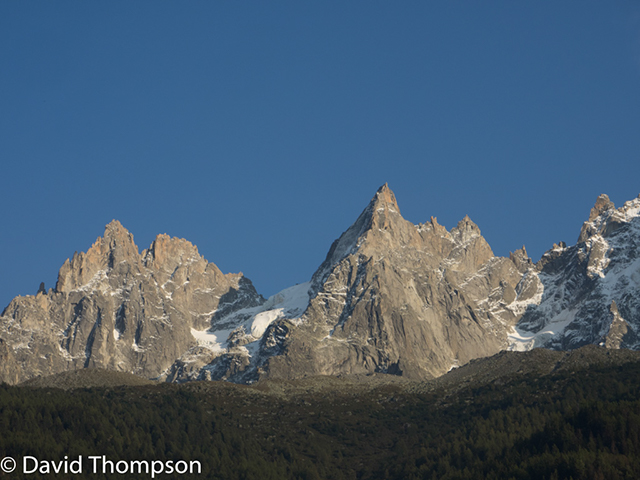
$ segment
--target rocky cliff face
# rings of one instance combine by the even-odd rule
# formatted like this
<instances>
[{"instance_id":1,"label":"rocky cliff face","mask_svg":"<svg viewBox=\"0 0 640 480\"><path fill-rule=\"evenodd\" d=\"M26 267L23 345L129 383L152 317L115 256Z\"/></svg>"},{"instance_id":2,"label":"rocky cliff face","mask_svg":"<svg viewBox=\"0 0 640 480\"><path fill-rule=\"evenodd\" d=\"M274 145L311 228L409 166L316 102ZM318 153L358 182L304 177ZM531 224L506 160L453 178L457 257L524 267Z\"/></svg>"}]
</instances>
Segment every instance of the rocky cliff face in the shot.
<instances>
[{"instance_id":1,"label":"rocky cliff face","mask_svg":"<svg viewBox=\"0 0 640 480\"><path fill-rule=\"evenodd\" d=\"M640 329L640 196L617 209L606 195L600 195L587 220L583 225L576 245L568 247L564 244L556 245L544 255L536 265L529 268L525 275L538 286L538 298L527 309L512 335L512 348L524 350L539 346L556 349L572 349L588 344L596 344L613 348L640 348L638 333Z\"/></svg>"},{"instance_id":2,"label":"rocky cliff face","mask_svg":"<svg viewBox=\"0 0 640 480\"><path fill-rule=\"evenodd\" d=\"M188 241L160 234L148 249L140 254L131 234L116 220L106 226L105 232L86 253L76 254L61 267L55 289L45 292L41 290L34 296L16 297L4 311L0 319L0 380L13 383L36 376L83 368L97 367L135 373L150 378L161 376L184 352L198 344L190 331L209 327L212 316L219 311L232 311L264 302L247 279L240 274L224 274L212 263L208 263Z\"/></svg>"},{"instance_id":3,"label":"rocky cliff face","mask_svg":"<svg viewBox=\"0 0 640 480\"><path fill-rule=\"evenodd\" d=\"M418 378L436 377L475 358L491 355L503 349L526 350L539 346L567 350L590 342L612 348L637 348L636 324L640 323L636 278L640 273L637 251L639 199L628 203L617 211L605 195L599 198L576 246L556 245L535 265L522 247L507 258L495 257L475 224L467 216L449 232L434 219L424 224L414 225L403 219L392 191L385 185L379 190L354 224L333 243L325 260L308 283L285 290L262 305L220 318L208 334L222 342L214 344L222 352L206 365L194 355L184 356L174 367L172 379L219 378L247 382L263 377L287 378L309 375L336 375L383 372Z\"/></svg>"},{"instance_id":4,"label":"rocky cliff face","mask_svg":"<svg viewBox=\"0 0 640 480\"><path fill-rule=\"evenodd\" d=\"M415 225L403 219L393 193L385 184L378 192L359 218L332 246L324 262L313 276L310 286L311 299L305 313L295 322L279 321L270 328L288 332L278 343L281 354L268 359L263 369L269 376L286 377L300 373L332 375L377 372L400 374L415 378L435 377L474 358L491 355L504 347L507 327L515 320L492 307L509 301L521 276L515 264L509 259L495 257L475 224L467 217L449 232L434 219L425 224Z\"/></svg>"},{"instance_id":5,"label":"rocky cliff face","mask_svg":"<svg viewBox=\"0 0 640 480\"><path fill-rule=\"evenodd\" d=\"M176 382L213 379L249 382L262 378L292 378L307 375L342 375L381 372L422 379L437 377L458 366L505 349L527 350L537 346L568 350L588 343L614 348L639 348L640 308L640 197L618 209L603 195L597 200L575 246L555 245L535 265L522 247L507 258L496 257L476 226L467 216L449 231L434 219L416 226L402 218L393 192L384 184L351 227L333 243L324 261L308 282L290 287L265 301L242 274L222 274L214 264L206 261L189 241L161 235L140 255L130 233L114 220L87 253L76 254L61 267L56 288L13 300L0 317L0 380L15 383L36 376L83 368L100 367Z\"/></svg>"},{"instance_id":6,"label":"rocky cliff face","mask_svg":"<svg viewBox=\"0 0 640 480\"><path fill-rule=\"evenodd\" d=\"M534 288L519 287L523 274L532 264L523 248L508 258L495 257L475 224L467 216L449 232L434 219L425 224L415 225L403 219L393 192L384 184L353 225L333 243L324 261L309 282L288 289L259 307L245 310L224 318L208 333L217 338L228 338L226 345L219 345L223 353L203 368L192 368L191 363L202 364L191 355L178 362L175 378L222 378L237 381L251 381L262 377L289 378L306 375L335 375L382 372L417 378L433 378L474 358L491 355L507 347L507 334L522 313L523 307L538 291Z\"/></svg>"}]
</instances>

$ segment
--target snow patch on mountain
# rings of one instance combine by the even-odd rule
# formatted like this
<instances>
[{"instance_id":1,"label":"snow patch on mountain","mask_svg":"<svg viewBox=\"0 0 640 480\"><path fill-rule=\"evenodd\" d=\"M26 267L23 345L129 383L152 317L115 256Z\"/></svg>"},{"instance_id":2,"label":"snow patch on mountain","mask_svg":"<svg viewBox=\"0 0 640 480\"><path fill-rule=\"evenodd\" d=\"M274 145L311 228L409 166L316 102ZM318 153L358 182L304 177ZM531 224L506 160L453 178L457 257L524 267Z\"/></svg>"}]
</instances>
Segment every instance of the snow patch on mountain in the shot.
<instances>
[{"instance_id":1,"label":"snow patch on mountain","mask_svg":"<svg viewBox=\"0 0 640 480\"><path fill-rule=\"evenodd\" d=\"M310 296L309 291L312 282L305 282L288 288L270 297L262 306L266 309L272 309L277 308L282 310L283 314L289 318L293 318L301 315L308 306Z\"/></svg>"},{"instance_id":2,"label":"snow patch on mountain","mask_svg":"<svg viewBox=\"0 0 640 480\"><path fill-rule=\"evenodd\" d=\"M536 332L532 332L520 329L516 326L514 326L508 336L509 345L507 350L512 351L527 351L537 347L543 346L556 337L563 334L566 327L574 321L577 312L574 310L565 310L554 316L550 322L546 324L543 328Z\"/></svg>"},{"instance_id":3,"label":"snow patch on mountain","mask_svg":"<svg viewBox=\"0 0 640 480\"><path fill-rule=\"evenodd\" d=\"M198 345L207 349L218 356L229 352L232 347L229 342L236 334L244 338L245 344L233 346L237 352L253 357L257 356L261 339L267 329L274 321L285 318L290 319L296 319L303 314L309 303L309 289L312 282L305 282L283 290L270 297L261 306L244 308L216 320L214 326L205 330L199 330L191 329L191 333ZM196 358L189 351L189 358Z\"/></svg>"},{"instance_id":4,"label":"snow patch on mountain","mask_svg":"<svg viewBox=\"0 0 640 480\"><path fill-rule=\"evenodd\" d=\"M614 316L610 311L614 302L629 326L630 332L617 344L627 348L638 348L637 334L640 330L640 197L625 203L623 207L616 208L606 195L600 195L587 222L583 224L578 243L571 247L561 249L556 246L547 252L536 266L544 293L537 304L527 306L522 317L508 337L508 350L525 350L540 346L558 349L571 349L590 343L601 344L610 329Z\"/></svg>"},{"instance_id":5,"label":"snow patch on mountain","mask_svg":"<svg viewBox=\"0 0 640 480\"><path fill-rule=\"evenodd\" d=\"M207 330L201 331L196 330L192 328L191 331L192 336L196 339L198 345L205 347L215 352L223 352L222 342L225 341L231 331L232 330L220 330L216 332L211 332Z\"/></svg>"},{"instance_id":6,"label":"snow patch on mountain","mask_svg":"<svg viewBox=\"0 0 640 480\"><path fill-rule=\"evenodd\" d=\"M260 338L264 333L269 325L274 321L279 318L283 317L283 309L279 308L265 311L258 314L254 317L252 322L250 331L252 336L256 338Z\"/></svg>"}]
</instances>

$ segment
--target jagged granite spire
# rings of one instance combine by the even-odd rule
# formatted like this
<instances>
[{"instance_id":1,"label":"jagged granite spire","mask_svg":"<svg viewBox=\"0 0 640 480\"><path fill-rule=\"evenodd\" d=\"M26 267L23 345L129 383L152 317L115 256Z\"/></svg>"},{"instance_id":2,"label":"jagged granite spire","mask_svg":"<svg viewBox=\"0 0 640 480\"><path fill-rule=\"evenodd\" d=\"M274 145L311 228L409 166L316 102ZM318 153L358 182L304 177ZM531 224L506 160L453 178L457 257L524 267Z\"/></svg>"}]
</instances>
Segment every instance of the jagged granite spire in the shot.
<instances>
[{"instance_id":1,"label":"jagged granite spire","mask_svg":"<svg viewBox=\"0 0 640 480\"><path fill-rule=\"evenodd\" d=\"M224 274L213 264L206 261L191 242L159 234L149 248L140 254L131 234L115 220L87 252L76 254L61 267L56 289L13 299L0 317L0 381L15 383L34 376L80 368L101 367L179 382L194 379L222 379L246 383L263 377L292 378L307 375L336 375L381 372L421 379L442 375L452 368L503 349L525 350L538 346L569 350L591 342L614 348L640 348L640 196L616 209L605 194L599 197L583 227L578 244L570 247L560 241L534 265L523 246L505 258L495 256L479 229L467 215L450 232L434 218L417 226L401 217L394 193L384 184L355 221L334 243L310 282L287 288L265 301L242 274Z\"/></svg>"},{"instance_id":2,"label":"jagged granite spire","mask_svg":"<svg viewBox=\"0 0 640 480\"><path fill-rule=\"evenodd\" d=\"M592 207L588 220L583 225L578 239L578 243L585 242L590 237L598 233L602 228L605 223L608 216L610 216L606 214L615 211L615 205L610 200L607 194L600 194L598 197L593 208Z\"/></svg>"},{"instance_id":3,"label":"jagged granite spire","mask_svg":"<svg viewBox=\"0 0 640 480\"><path fill-rule=\"evenodd\" d=\"M492 313L491 305L481 306L476 302L485 298L493 291L496 303L505 295L515 297L514 289L521 277L512 261L495 257L475 224L467 216L450 233L432 217L430 223L415 225L402 218L394 194L385 183L378 191L354 223L333 244L325 260L313 277L310 303L304 315L297 322L285 321L275 322L265 334L277 346L276 353L262 367L265 376L288 377L307 374L344 374L381 372L406 375L415 378L428 378L443 374L453 366L463 364L474 358L495 353L506 344L506 331L503 323L515 320L509 311L499 318Z\"/></svg>"},{"instance_id":4,"label":"jagged granite spire","mask_svg":"<svg viewBox=\"0 0 640 480\"><path fill-rule=\"evenodd\" d=\"M544 254L535 267L534 277L539 279L539 292L537 301L529 307L518 324L519 338L528 339L527 349L536 346L558 349L572 349L588 344L600 344L605 337L605 344L610 347L640 348L640 231L640 196L618 208L603 194L598 197L587 221L583 224L577 244L572 246L556 245Z\"/></svg>"},{"instance_id":5,"label":"jagged granite spire","mask_svg":"<svg viewBox=\"0 0 640 480\"><path fill-rule=\"evenodd\" d=\"M55 289L58 292L68 292L88 284L99 275L106 276L107 272L115 268L125 268L130 273L137 273L141 266L138 248L134 242L133 235L116 220L112 220L105 228L103 237L99 237L86 253L75 253L71 260L67 259L59 271L58 278Z\"/></svg>"},{"instance_id":6,"label":"jagged granite spire","mask_svg":"<svg viewBox=\"0 0 640 480\"><path fill-rule=\"evenodd\" d=\"M56 289L33 296L15 297L0 318L0 381L15 383L32 377L81 368L103 368L134 373L150 378L163 377L184 354L204 353L208 361L216 354L209 348L200 346L192 332L205 330L213 325L215 313L220 311L231 312L260 304L265 301L242 274L222 274L218 268L198 254L196 247L186 240L159 235L148 249L140 255L131 234L115 219L106 226L104 236L99 238L86 253L77 253L60 268Z\"/></svg>"},{"instance_id":7,"label":"jagged granite spire","mask_svg":"<svg viewBox=\"0 0 640 480\"><path fill-rule=\"evenodd\" d=\"M324 281L330 269L344 258L359 248L366 234L375 229L384 229L389 231L394 223L400 221L404 222L400 214L399 208L394 194L385 182L378 190L367 206L362 212L357 219L338 239L334 241L324 261L313 276L313 285L319 285Z\"/></svg>"}]
</instances>

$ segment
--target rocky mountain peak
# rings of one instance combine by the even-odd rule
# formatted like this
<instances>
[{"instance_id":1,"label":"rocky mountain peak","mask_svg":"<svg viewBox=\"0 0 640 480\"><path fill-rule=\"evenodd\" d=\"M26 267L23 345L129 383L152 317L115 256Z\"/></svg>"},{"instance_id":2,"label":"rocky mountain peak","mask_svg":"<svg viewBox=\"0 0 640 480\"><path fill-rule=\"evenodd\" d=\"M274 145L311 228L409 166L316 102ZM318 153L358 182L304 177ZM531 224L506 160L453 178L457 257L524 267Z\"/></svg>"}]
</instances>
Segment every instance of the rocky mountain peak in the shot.
<instances>
[{"instance_id":1,"label":"rocky mountain peak","mask_svg":"<svg viewBox=\"0 0 640 480\"><path fill-rule=\"evenodd\" d=\"M616 208L606 195L600 195L590 213L589 219L583 224L577 244L572 246L556 245L544 254L533 272L541 283L535 305L530 305L518 324L521 331L530 331L529 338L535 338L535 346L559 349L573 349L589 343L601 344L610 348L640 348L638 333L640 329L640 303L638 299L640 280L640 251L637 240L640 233L640 200L636 199L625 203L623 207Z\"/></svg>"},{"instance_id":2,"label":"rocky mountain peak","mask_svg":"<svg viewBox=\"0 0 640 480\"><path fill-rule=\"evenodd\" d=\"M105 226L104 238L116 238L120 237L123 238L132 234L122 225L120 221L114 219Z\"/></svg>"},{"instance_id":3,"label":"rocky mountain peak","mask_svg":"<svg viewBox=\"0 0 640 480\"><path fill-rule=\"evenodd\" d=\"M15 297L0 317L0 340L12 346L6 355L0 351L0 362L12 362L16 375L0 371L0 381L16 381L38 375L82 368L104 368L136 373L151 378L175 375L174 363L190 358L205 362L215 356L214 336L206 333L220 318L265 303L249 280L241 274L224 274L200 255L196 247L186 240L160 234L141 256L131 234L115 219L105 227L105 233L84 253L76 253L60 267L56 289L50 293L43 293L44 288L35 296Z\"/></svg>"},{"instance_id":4,"label":"rocky mountain peak","mask_svg":"<svg viewBox=\"0 0 640 480\"><path fill-rule=\"evenodd\" d=\"M594 207L591 210L589 218L583 225L577 243L586 242L596 236L608 237L616 231L622 226L632 221L640 216L640 198L625 202L623 206L616 209L614 203L610 201L607 195L603 194L598 197Z\"/></svg>"},{"instance_id":5,"label":"rocky mountain peak","mask_svg":"<svg viewBox=\"0 0 640 480\"><path fill-rule=\"evenodd\" d=\"M515 315L503 308L519 294L515 289L522 276L510 259L495 257L476 224L467 215L450 232L433 217L429 223L415 225L401 217L395 197L387 185L383 185L353 225L334 242L325 261L314 275L307 308L300 319L274 325L267 331L280 336L278 353L267 360L263 372L276 378L306 374L321 374L325 375L382 372L420 378L439 375L474 358L497 352L506 341L506 324L515 323ZM519 298L523 300L529 292L523 292Z\"/></svg>"},{"instance_id":6,"label":"rocky mountain peak","mask_svg":"<svg viewBox=\"0 0 640 480\"><path fill-rule=\"evenodd\" d=\"M102 255L109 255L108 263L111 268L121 262L130 261L139 256L139 248L135 245L133 236L118 220L113 220L105 226L105 231L102 239L98 238L94 247L87 252L87 257L93 254ZM92 251L96 246L98 251Z\"/></svg>"},{"instance_id":7,"label":"rocky mountain peak","mask_svg":"<svg viewBox=\"0 0 640 480\"><path fill-rule=\"evenodd\" d=\"M128 269L132 266L140 267L139 248L135 245L133 235L116 220L112 220L105 228L105 232L102 237L98 237L90 249L85 253L75 253L71 260L67 259L59 271L56 292L68 292L86 285L99 276L105 276L111 269L124 267Z\"/></svg>"},{"instance_id":8,"label":"rocky mountain peak","mask_svg":"<svg viewBox=\"0 0 640 480\"><path fill-rule=\"evenodd\" d=\"M242 274L225 274L204 258L190 241L161 234L140 255L131 234L115 219L86 253L77 253L61 267L56 290L15 298L0 317L0 380L15 382L40 374L95 367L132 372L169 381L216 378L246 383L263 377L292 378L307 375L364 374L382 372L423 379L442 374L473 359L505 349L525 350L538 346L563 349L594 343L613 348L640 348L640 242L640 196L617 209L605 194L599 197L581 233L582 242L570 247L560 241L534 265L523 246L505 258L495 256L475 223L466 215L450 232L435 219L418 226L402 218L395 196L386 184L380 187L356 221L335 241L311 281L288 288L265 301Z\"/></svg>"},{"instance_id":9,"label":"rocky mountain peak","mask_svg":"<svg viewBox=\"0 0 640 480\"><path fill-rule=\"evenodd\" d=\"M398 234L409 234L405 224L409 223L401 217L399 208L394 194L386 183L379 188L374 196L355 222L333 243L324 262L314 274L313 281L315 285L322 283L331 269L343 259L357 250L366 242L374 244L378 242L381 232L386 236Z\"/></svg>"},{"instance_id":10,"label":"rocky mountain peak","mask_svg":"<svg viewBox=\"0 0 640 480\"><path fill-rule=\"evenodd\" d=\"M600 194L597 199L594 206L590 212L589 218L583 225L578 239L578 243L585 242L590 238L596 235L603 233L606 228L609 219L616 211L614 203L610 201L609 197L605 194Z\"/></svg>"},{"instance_id":11,"label":"rocky mountain peak","mask_svg":"<svg viewBox=\"0 0 640 480\"><path fill-rule=\"evenodd\" d=\"M400 214L400 210L398 206L397 201L393 192L389 187L387 183L384 183L377 191L370 203L370 207L371 207L373 211L380 211L380 209L384 209Z\"/></svg>"},{"instance_id":12,"label":"rocky mountain peak","mask_svg":"<svg viewBox=\"0 0 640 480\"><path fill-rule=\"evenodd\" d=\"M438 236L445 237L449 234L445 226L439 224L437 220L437 217L433 216L431 216L429 222L428 222L424 225L430 227ZM422 228L422 225L419 225L418 228Z\"/></svg>"},{"instance_id":13,"label":"rocky mountain peak","mask_svg":"<svg viewBox=\"0 0 640 480\"><path fill-rule=\"evenodd\" d=\"M593 208L591 209L589 217L589 221L592 221L602 214L602 212L615 209L615 205L609 198L606 194L599 195Z\"/></svg>"},{"instance_id":14,"label":"rocky mountain peak","mask_svg":"<svg viewBox=\"0 0 640 480\"><path fill-rule=\"evenodd\" d=\"M390 229L397 220L402 218L400 212L394 193L392 192L387 183L379 188L367 207L363 212L365 222L364 223L365 231L370 230L374 231L379 230L384 231Z\"/></svg>"},{"instance_id":15,"label":"rocky mountain peak","mask_svg":"<svg viewBox=\"0 0 640 480\"><path fill-rule=\"evenodd\" d=\"M397 242L399 240L403 242L407 241L407 237L412 235L414 230L412 225L402 217L394 194L385 183L378 191L370 203L367 214L370 216L369 225L366 234L367 241L378 244L381 242L385 244Z\"/></svg>"},{"instance_id":16,"label":"rocky mountain peak","mask_svg":"<svg viewBox=\"0 0 640 480\"><path fill-rule=\"evenodd\" d=\"M467 214L463 219L459 221L456 227L451 230L451 234L458 242L462 244L466 244L475 238L481 236L481 232L478 226L472 221Z\"/></svg>"},{"instance_id":17,"label":"rocky mountain peak","mask_svg":"<svg viewBox=\"0 0 640 480\"><path fill-rule=\"evenodd\" d=\"M199 253L197 247L187 240L170 236L166 234L158 234L148 250L143 251L142 256L144 260L145 266L154 268L160 270L164 270L170 273L174 271L180 266L184 266L191 263L205 261Z\"/></svg>"},{"instance_id":18,"label":"rocky mountain peak","mask_svg":"<svg viewBox=\"0 0 640 480\"><path fill-rule=\"evenodd\" d=\"M514 252L510 252L509 258L514 264L519 272L524 273L531 267L534 265L526 250L524 244L521 249L515 250Z\"/></svg>"}]
</instances>

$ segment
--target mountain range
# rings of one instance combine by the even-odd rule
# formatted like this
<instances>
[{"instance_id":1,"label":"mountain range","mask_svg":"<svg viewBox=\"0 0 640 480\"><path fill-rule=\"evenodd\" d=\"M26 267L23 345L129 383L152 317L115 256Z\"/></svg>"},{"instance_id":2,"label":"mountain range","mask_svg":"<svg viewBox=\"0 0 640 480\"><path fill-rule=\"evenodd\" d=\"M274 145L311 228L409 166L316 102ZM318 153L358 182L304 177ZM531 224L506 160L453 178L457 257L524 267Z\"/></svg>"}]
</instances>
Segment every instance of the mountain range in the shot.
<instances>
[{"instance_id":1,"label":"mountain range","mask_svg":"<svg viewBox=\"0 0 640 480\"><path fill-rule=\"evenodd\" d=\"M433 379L474 360L506 350L524 351L539 347L565 351L592 344L611 349L640 349L640 196L618 208L604 195L599 196L574 245L556 244L534 264L523 247L506 257L495 256L477 226L467 216L449 231L433 218L417 226L402 217L393 192L384 184L353 224L332 244L325 259L308 282L292 286L265 300L243 274L225 274L201 256L196 247L186 240L160 234L141 254L131 234L114 219L86 253L76 253L60 267L56 287L13 299L0 316L0 381L14 384L36 377L85 368L107 369L170 382L223 379L238 383L251 383L264 378L287 379L318 375L339 376L378 373L399 375L412 379Z\"/></svg>"}]
</instances>

